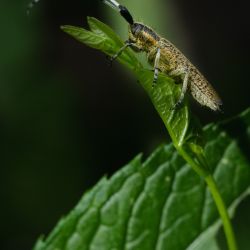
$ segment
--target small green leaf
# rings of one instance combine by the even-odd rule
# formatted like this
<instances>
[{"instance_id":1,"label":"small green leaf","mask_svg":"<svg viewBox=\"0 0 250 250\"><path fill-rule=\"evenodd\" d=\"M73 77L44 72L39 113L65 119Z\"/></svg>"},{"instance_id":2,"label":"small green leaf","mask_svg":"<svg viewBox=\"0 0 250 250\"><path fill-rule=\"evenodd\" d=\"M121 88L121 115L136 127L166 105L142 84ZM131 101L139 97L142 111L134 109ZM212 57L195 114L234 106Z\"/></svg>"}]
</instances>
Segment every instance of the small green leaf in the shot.
<instances>
[{"instance_id":1,"label":"small green leaf","mask_svg":"<svg viewBox=\"0 0 250 250\"><path fill-rule=\"evenodd\" d=\"M85 194L79 203L68 216L61 220L46 240L40 239L33 250L82 250L86 249L99 250L121 249L140 250L166 250L186 250L220 249L212 247L218 247L214 237L220 226L219 216L213 201L204 181L197 175L191 169L178 154L172 145L167 145L159 148L146 160L142 164L141 155L138 156L109 179L104 178L92 189ZM213 169L214 175L227 206L233 210L250 190L250 163L239 147L237 139L230 136L231 130L223 130L224 125L211 124L205 128L204 132L207 138L207 142L205 146L205 154L209 160L209 164ZM244 136L248 134L250 127L250 110L237 118L237 122L244 122L245 126L243 131L242 127L237 132Z\"/></svg>"},{"instance_id":2,"label":"small green leaf","mask_svg":"<svg viewBox=\"0 0 250 250\"><path fill-rule=\"evenodd\" d=\"M117 45L121 46L123 45L123 41L114 33L110 27L105 24L101 22L97 19L92 17L87 17L87 19L89 27L92 32L104 37L108 37L113 41L114 41L113 45L115 46Z\"/></svg>"},{"instance_id":3,"label":"small green leaf","mask_svg":"<svg viewBox=\"0 0 250 250\"><path fill-rule=\"evenodd\" d=\"M85 44L93 48L100 49L102 49L104 43L106 39L106 38L92 32L86 30L82 28L75 27L73 26L67 25L61 27L63 31L74 37L79 41L82 42L83 40Z\"/></svg>"},{"instance_id":4,"label":"small green leaf","mask_svg":"<svg viewBox=\"0 0 250 250\"><path fill-rule=\"evenodd\" d=\"M103 23L92 17L88 17L88 23L91 29L91 31L78 27L67 25L61 26L61 29L73 37L77 40L91 47L102 51L110 56L114 55L124 43L107 25ZM141 66L140 62L137 59L131 49L126 49L122 55L117 59L118 61L131 69L134 69Z\"/></svg>"}]
</instances>

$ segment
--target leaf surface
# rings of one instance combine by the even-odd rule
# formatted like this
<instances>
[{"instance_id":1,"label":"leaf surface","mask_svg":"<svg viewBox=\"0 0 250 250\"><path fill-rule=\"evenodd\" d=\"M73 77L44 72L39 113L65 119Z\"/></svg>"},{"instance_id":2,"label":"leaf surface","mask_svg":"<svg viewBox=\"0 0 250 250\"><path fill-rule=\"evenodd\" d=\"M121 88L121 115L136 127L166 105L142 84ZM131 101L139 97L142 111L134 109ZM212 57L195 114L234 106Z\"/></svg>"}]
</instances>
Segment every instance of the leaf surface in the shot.
<instances>
[{"instance_id":1,"label":"leaf surface","mask_svg":"<svg viewBox=\"0 0 250 250\"><path fill-rule=\"evenodd\" d=\"M172 145L160 146L147 160L143 161L141 155L134 158L129 164L122 168L109 179L103 178L98 184L85 194L77 206L63 219L59 223L46 240L40 239L34 249L39 250L65 249L70 250L86 249L99 250L122 249L139 250L150 250L155 249L160 250L171 249L175 250L190 249L219 249L215 237L216 233L221 225L216 208L204 182L184 161L177 153ZM219 125L211 124L203 129L207 142L205 146L205 155L210 159L209 163L226 204L233 212L237 205L250 192L250 166L249 161L240 148L239 137L232 137L231 125L232 121L226 124L222 123ZM250 138L249 134L250 124L250 109L233 121L244 125L237 134L246 137L245 146L250 146Z\"/></svg>"}]
</instances>

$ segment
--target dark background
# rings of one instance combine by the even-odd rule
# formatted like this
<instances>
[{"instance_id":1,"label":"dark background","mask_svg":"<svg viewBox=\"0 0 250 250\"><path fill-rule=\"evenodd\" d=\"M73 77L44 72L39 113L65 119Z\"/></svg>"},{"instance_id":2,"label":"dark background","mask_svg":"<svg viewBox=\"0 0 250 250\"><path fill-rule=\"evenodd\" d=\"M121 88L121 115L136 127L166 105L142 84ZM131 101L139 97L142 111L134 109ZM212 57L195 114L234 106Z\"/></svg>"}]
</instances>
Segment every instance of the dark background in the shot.
<instances>
[{"instance_id":1,"label":"dark background","mask_svg":"<svg viewBox=\"0 0 250 250\"><path fill-rule=\"evenodd\" d=\"M29 18L25 14L27 1L19 1L1 0L0 7L0 144L1 155L0 160L1 227L2 249L13 250L31 249L40 234L48 234L62 215L67 214L80 198L83 192L95 184L98 179L105 174L110 175L140 152L147 156L158 144L169 141L163 126L146 95L133 77L116 64L110 69L103 53L86 47L63 33L58 27L63 24L86 26L86 16L93 16L112 25L119 33L112 17L106 12L107 8L97 0L51 1L42 0L33 10ZM204 124L237 114L249 106L249 65L249 46L250 42L249 25L249 17L247 1L217 1L179 0L153 1L162 5L161 14L153 27L183 50L207 77L218 91L224 102L224 114L216 114L192 102L192 109ZM248 249L250 242L246 235L250 233L250 221L248 213L250 204L249 198L241 204L234 221L241 249ZM152 15L137 6L132 12L142 18L144 22L151 25L151 18L157 14L157 6L151 9ZM146 1L125 0L121 2L133 9L133 3L145 5ZM127 25L123 23L125 30Z\"/></svg>"}]
</instances>

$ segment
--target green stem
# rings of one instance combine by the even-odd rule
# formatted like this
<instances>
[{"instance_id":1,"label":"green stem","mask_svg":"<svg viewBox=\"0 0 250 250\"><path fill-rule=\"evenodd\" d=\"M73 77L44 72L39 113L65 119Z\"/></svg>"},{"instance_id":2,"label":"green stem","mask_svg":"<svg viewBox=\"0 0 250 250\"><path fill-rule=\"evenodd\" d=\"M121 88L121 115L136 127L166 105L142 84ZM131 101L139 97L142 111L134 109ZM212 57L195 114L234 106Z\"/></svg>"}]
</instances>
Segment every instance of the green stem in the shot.
<instances>
[{"instance_id":1,"label":"green stem","mask_svg":"<svg viewBox=\"0 0 250 250\"><path fill-rule=\"evenodd\" d=\"M227 242L229 250L238 250L237 246L234 233L230 219L225 205L217 186L214 179L212 175L201 166L194 161L185 150L182 146L179 146L175 144L175 146L177 150L180 154L199 176L201 176L204 178L211 193L221 218L224 229L225 235Z\"/></svg>"},{"instance_id":2,"label":"green stem","mask_svg":"<svg viewBox=\"0 0 250 250\"><path fill-rule=\"evenodd\" d=\"M228 248L231 250L237 250L237 246L234 233L230 219L226 208L223 200L220 194L216 183L212 175L208 175L205 179L206 182L209 188L215 202L222 221L224 228L224 230L228 245Z\"/></svg>"}]
</instances>

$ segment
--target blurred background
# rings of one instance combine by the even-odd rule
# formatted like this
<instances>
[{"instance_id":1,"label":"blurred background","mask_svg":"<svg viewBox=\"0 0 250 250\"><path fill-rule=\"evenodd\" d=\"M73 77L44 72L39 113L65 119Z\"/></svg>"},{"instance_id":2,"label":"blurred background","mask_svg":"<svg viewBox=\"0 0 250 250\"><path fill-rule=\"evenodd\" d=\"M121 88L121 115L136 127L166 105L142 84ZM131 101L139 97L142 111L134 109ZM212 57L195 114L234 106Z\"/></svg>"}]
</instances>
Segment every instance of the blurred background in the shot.
<instances>
[{"instance_id":1,"label":"blurred background","mask_svg":"<svg viewBox=\"0 0 250 250\"><path fill-rule=\"evenodd\" d=\"M126 40L127 24L114 12L97 0L52 1L42 0L34 7L30 16L26 17L26 7L29 0L16 1L0 0L0 25L1 29L0 48L0 162L1 226L2 250L30 249L41 234L48 234L62 215L66 215L78 201L83 193L92 186L105 174L110 175L133 158L138 152L143 152L145 157L158 145L169 141L162 123L153 108L148 98L134 77L116 63L110 68L104 54L84 46L62 32L59 27L64 24L69 24L87 27L86 16L94 16L110 25ZM235 2L226 0L217 1L151 0L124 0L120 2L128 7L136 19L149 25L177 45L204 74L218 91L224 103L224 114L218 114L201 107L192 101L192 110L204 124L237 114L249 106L250 102L249 61L250 52L249 15L246 1ZM250 199L246 199L240 206L234 221L241 249L249 249L250 217L249 219Z\"/></svg>"}]
</instances>

